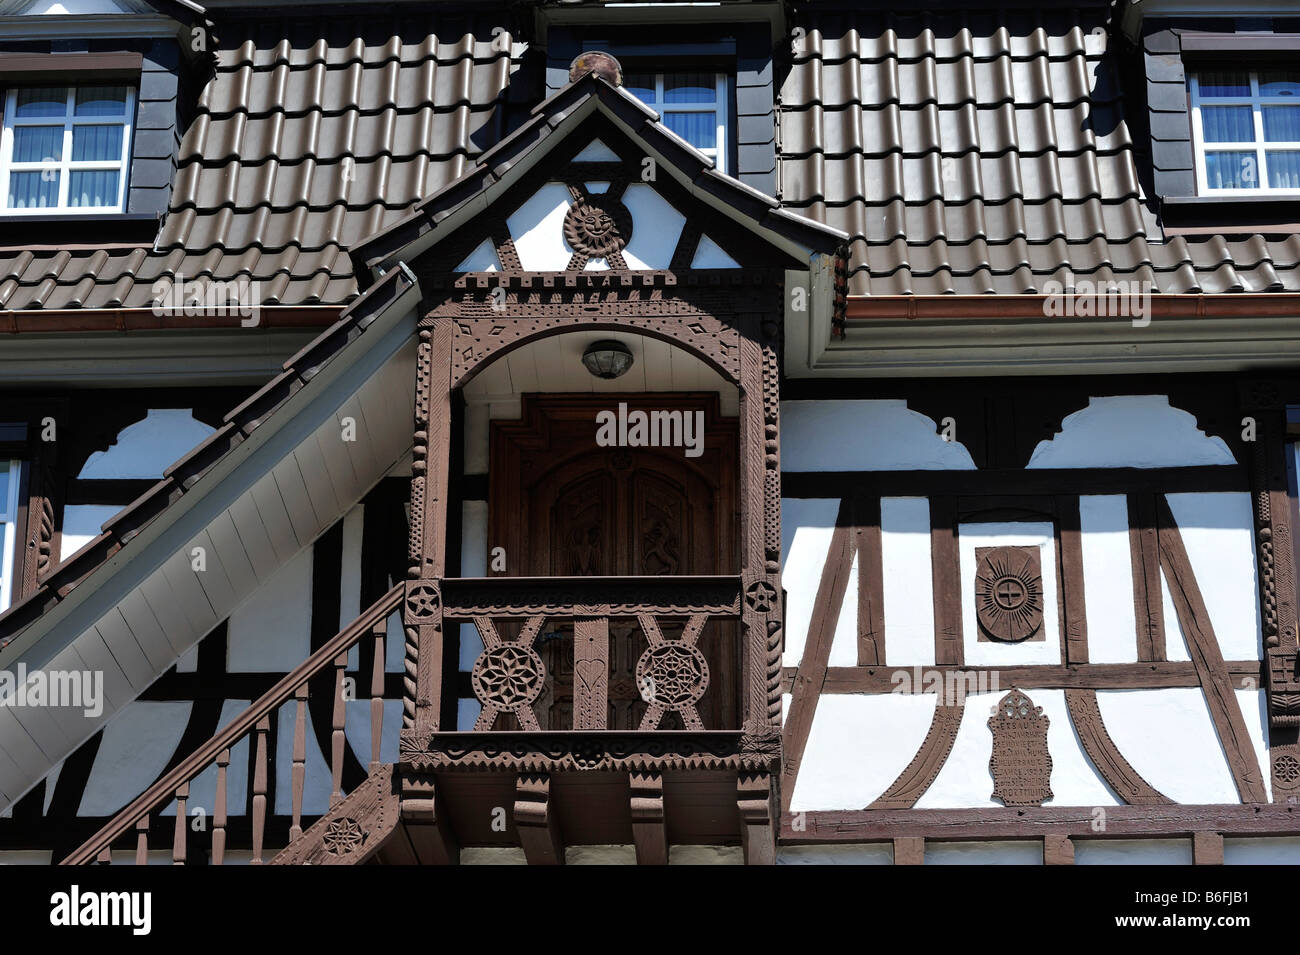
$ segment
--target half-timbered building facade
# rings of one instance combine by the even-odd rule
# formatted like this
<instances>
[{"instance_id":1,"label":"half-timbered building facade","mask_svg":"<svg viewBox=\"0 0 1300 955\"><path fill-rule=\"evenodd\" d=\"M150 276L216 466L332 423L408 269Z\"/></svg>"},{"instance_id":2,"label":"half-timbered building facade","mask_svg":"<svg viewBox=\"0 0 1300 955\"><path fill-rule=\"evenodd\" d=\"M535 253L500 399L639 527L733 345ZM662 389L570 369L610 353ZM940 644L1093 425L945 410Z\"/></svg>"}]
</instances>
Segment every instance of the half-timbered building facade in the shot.
<instances>
[{"instance_id":1,"label":"half-timbered building facade","mask_svg":"<svg viewBox=\"0 0 1300 955\"><path fill-rule=\"evenodd\" d=\"M1295 452L1300 410L1300 15L1268 0L1226 10L1198 2L878 3L320 2L0 0L0 861L91 863L1022 863L1300 861Z\"/></svg>"}]
</instances>

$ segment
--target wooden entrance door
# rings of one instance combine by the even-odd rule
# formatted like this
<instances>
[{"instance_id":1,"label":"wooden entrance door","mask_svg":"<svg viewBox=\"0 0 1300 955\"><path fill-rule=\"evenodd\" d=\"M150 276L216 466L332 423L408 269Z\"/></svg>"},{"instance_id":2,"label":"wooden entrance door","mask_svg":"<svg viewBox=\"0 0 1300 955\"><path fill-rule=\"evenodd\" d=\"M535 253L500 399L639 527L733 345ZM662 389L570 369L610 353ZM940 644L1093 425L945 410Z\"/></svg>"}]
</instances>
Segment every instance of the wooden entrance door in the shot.
<instances>
[{"instance_id":1,"label":"wooden entrance door","mask_svg":"<svg viewBox=\"0 0 1300 955\"><path fill-rule=\"evenodd\" d=\"M493 423L491 444L489 547L504 546L507 576L635 576L725 574L737 572L735 452L737 437L735 418L721 418L716 394L662 395L525 396L521 421ZM704 411L703 454L688 458L681 447L603 447L597 444L597 413L616 409L621 401L634 410ZM616 618L610 621L608 726L612 729L636 729L646 708L635 684L635 665L646 644L636 619ZM548 670L546 690L535 706L543 729L572 728L573 621L552 619L543 629L537 647ZM735 694L738 651L734 624L710 623L698 644L710 663L711 685L700 705L701 718L707 728L733 728L737 723ZM665 636L672 640L681 630L680 622L664 621Z\"/></svg>"}]
</instances>

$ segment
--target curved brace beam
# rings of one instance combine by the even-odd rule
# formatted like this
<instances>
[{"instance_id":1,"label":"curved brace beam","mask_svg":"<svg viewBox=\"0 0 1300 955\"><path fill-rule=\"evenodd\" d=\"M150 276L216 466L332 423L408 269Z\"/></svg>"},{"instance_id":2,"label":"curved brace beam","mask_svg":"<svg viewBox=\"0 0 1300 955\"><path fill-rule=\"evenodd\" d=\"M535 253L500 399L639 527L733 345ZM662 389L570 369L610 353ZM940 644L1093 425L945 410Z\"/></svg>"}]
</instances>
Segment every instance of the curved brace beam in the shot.
<instances>
[{"instance_id":1,"label":"curved brace beam","mask_svg":"<svg viewBox=\"0 0 1300 955\"><path fill-rule=\"evenodd\" d=\"M964 712L964 701L954 704L940 704L936 706L931 726L916 755L890 787L867 808L872 809L907 809L912 807L933 782L951 752Z\"/></svg>"},{"instance_id":2,"label":"curved brace beam","mask_svg":"<svg viewBox=\"0 0 1300 955\"><path fill-rule=\"evenodd\" d=\"M271 865L351 865L364 863L373 858L396 828L400 811L400 798L395 782L393 764L384 764L371 773L363 783L272 859Z\"/></svg>"},{"instance_id":3,"label":"curved brace beam","mask_svg":"<svg viewBox=\"0 0 1300 955\"><path fill-rule=\"evenodd\" d=\"M1089 688L1065 689L1067 709L1076 732L1091 762L1119 798L1129 805L1155 805L1172 804L1173 800L1160 793L1140 775L1121 753L1106 729L1098 704L1096 690Z\"/></svg>"}]
</instances>

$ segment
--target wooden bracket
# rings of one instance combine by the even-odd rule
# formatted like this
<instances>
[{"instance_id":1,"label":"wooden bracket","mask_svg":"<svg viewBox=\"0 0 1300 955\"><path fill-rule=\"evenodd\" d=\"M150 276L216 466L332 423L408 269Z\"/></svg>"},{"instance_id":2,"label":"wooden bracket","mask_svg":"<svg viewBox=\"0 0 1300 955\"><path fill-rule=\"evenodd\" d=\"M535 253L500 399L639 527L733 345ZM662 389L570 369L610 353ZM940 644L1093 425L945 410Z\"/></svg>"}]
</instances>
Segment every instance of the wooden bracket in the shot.
<instances>
[{"instance_id":1,"label":"wooden bracket","mask_svg":"<svg viewBox=\"0 0 1300 955\"><path fill-rule=\"evenodd\" d=\"M516 784L516 799L513 809L513 815L521 846L529 865L563 865L565 860L564 846L556 816L550 805L550 776L546 774L520 774Z\"/></svg>"},{"instance_id":2,"label":"wooden bracket","mask_svg":"<svg viewBox=\"0 0 1300 955\"><path fill-rule=\"evenodd\" d=\"M629 779L631 792L630 807L637 863L641 865L666 865L668 861L668 851L662 774L657 772L632 772Z\"/></svg>"}]
</instances>

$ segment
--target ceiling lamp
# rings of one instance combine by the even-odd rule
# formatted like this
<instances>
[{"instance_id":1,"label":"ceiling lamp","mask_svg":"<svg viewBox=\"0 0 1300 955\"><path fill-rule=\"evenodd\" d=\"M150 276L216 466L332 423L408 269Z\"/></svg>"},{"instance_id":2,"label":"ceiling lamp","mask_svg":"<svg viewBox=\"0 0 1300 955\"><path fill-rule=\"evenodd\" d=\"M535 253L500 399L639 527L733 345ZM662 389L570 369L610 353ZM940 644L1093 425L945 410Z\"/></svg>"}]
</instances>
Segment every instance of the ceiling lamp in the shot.
<instances>
[{"instance_id":1,"label":"ceiling lamp","mask_svg":"<svg viewBox=\"0 0 1300 955\"><path fill-rule=\"evenodd\" d=\"M593 376L603 379L615 379L626 373L633 365L633 356L629 348L618 340L601 340L593 343L583 352L582 363Z\"/></svg>"}]
</instances>

